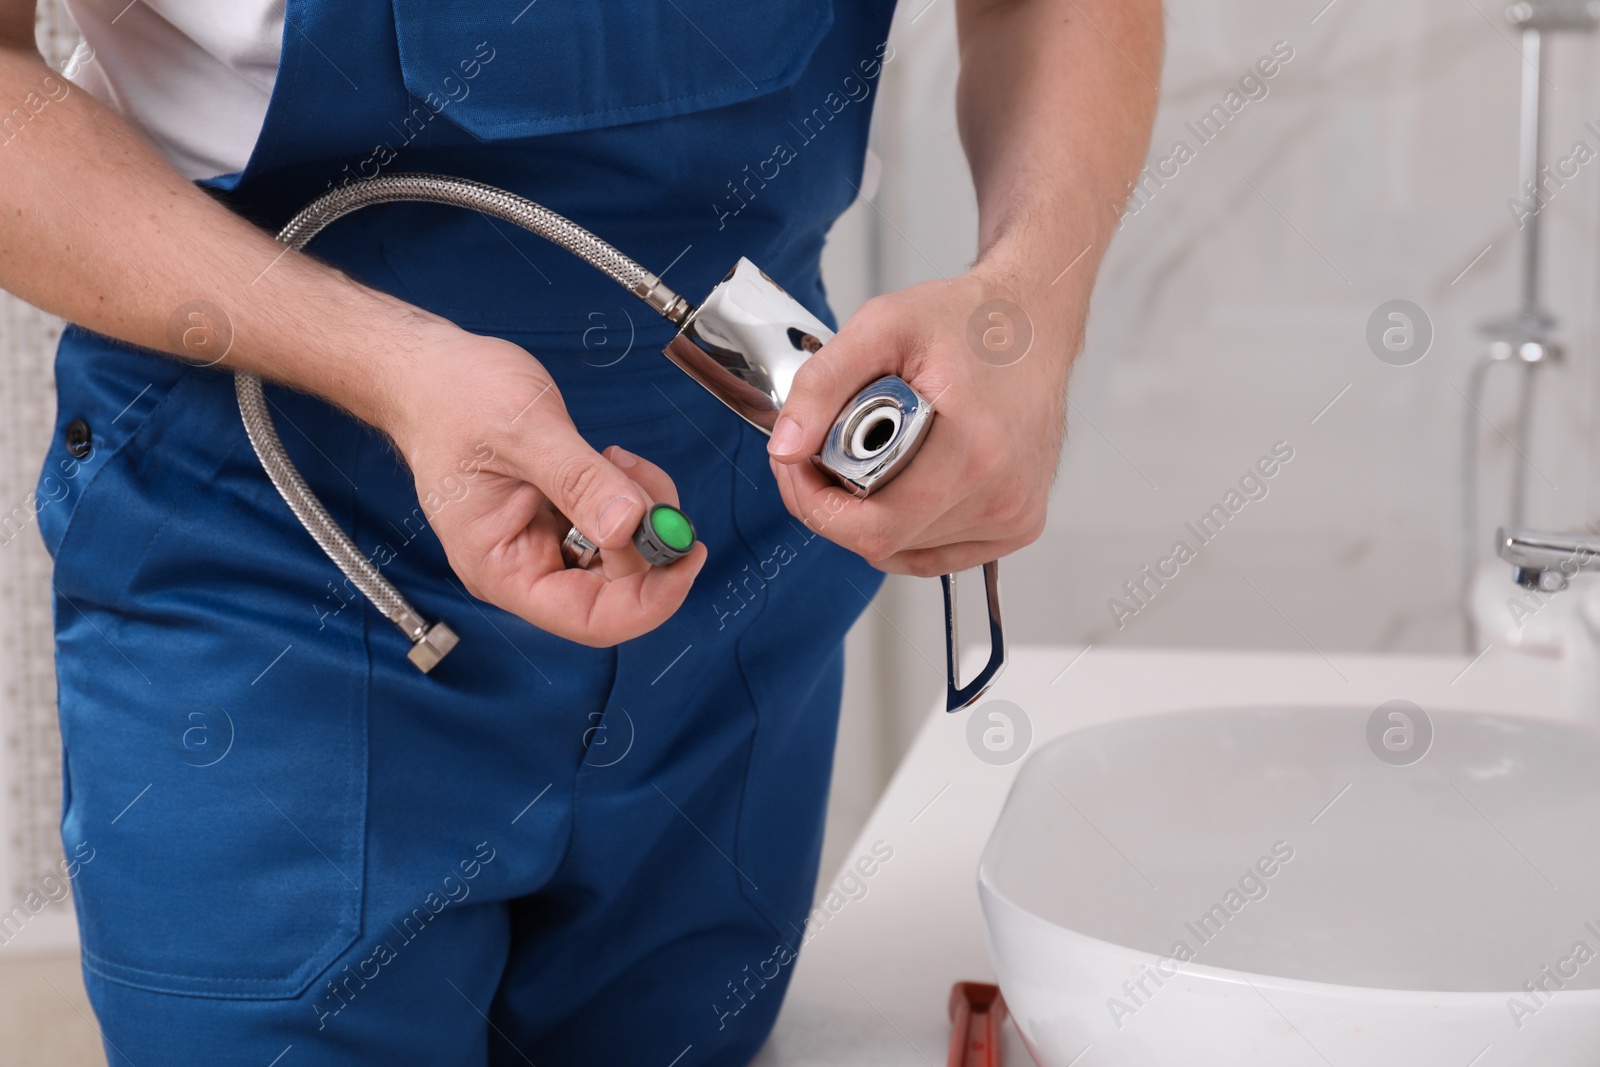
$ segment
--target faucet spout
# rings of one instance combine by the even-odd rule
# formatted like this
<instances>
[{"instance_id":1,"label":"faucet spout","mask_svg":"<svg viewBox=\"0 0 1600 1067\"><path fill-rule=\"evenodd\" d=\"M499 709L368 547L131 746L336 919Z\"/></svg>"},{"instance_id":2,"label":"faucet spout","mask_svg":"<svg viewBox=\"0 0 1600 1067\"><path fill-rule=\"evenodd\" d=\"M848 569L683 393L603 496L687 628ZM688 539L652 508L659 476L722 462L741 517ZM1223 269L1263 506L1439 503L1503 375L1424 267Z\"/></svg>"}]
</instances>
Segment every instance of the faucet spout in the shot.
<instances>
[{"instance_id":1,"label":"faucet spout","mask_svg":"<svg viewBox=\"0 0 1600 1067\"><path fill-rule=\"evenodd\" d=\"M1564 589L1572 576L1580 572L1600 570L1600 537L1582 534L1544 532L1518 528L1500 527L1496 535L1496 547L1499 557L1514 565L1513 579L1521 586L1546 592L1555 592Z\"/></svg>"}]
</instances>

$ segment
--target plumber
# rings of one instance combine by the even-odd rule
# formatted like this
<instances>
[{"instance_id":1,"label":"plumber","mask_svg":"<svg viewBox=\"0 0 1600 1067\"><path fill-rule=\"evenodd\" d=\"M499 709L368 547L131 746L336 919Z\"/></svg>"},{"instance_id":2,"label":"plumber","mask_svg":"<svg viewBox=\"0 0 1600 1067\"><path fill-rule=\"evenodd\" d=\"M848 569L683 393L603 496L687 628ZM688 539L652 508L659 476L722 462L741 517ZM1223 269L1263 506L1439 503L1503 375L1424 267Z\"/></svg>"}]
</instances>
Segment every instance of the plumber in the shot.
<instances>
[{"instance_id":1,"label":"plumber","mask_svg":"<svg viewBox=\"0 0 1600 1067\"><path fill-rule=\"evenodd\" d=\"M804 368L769 442L657 354L672 328L620 311L613 283L559 249L474 212L419 203L377 206L333 225L302 255L271 235L315 196L381 174L424 171L477 180L533 198L593 230L697 299L743 254L832 326L818 267L828 226L858 197L872 102L831 105L847 77L893 76L892 0L609 0L605 4L471 0L64 0L86 41L59 81L34 48L35 0L0 0L0 115L23 111L0 155L0 287L68 321L55 363L59 415L45 470L79 459L84 469L37 523L53 559L60 716L65 752L64 840L96 845L75 883L85 979L111 1064L366 1064L745 1064L770 1032L782 987L722 1027L705 1005L729 973L802 938L817 873L846 633L886 572L929 576L976 566L1037 538L1062 438L1065 383L1116 209L1145 156L1161 61L1157 0L952 0L960 40L957 116L981 211L971 269L870 300ZM402 636L365 604L327 610L339 574L283 503L251 451L235 402L234 372L259 374L289 455L340 526L430 618L449 618L461 645L429 675L406 662ZM879 495L856 502L808 462L846 399L884 374L900 374L940 412L918 463ZM344 983L484 843L495 851L466 900L441 909L372 979ZM1037 337L1027 358L1003 367L977 357L965 339L970 316L1000 298L1025 310ZM674 564L653 568L629 546L649 502L681 505L703 544ZM814 133L735 216L708 212L732 179L804 128ZM802 547L736 616L715 607L728 583L780 541ZM182 740L194 712L228 726L198 762ZM565 567L559 541L573 524L601 550L591 567ZM409 536L429 494L453 498ZM816 538L795 536L813 513L829 516Z\"/></svg>"}]
</instances>

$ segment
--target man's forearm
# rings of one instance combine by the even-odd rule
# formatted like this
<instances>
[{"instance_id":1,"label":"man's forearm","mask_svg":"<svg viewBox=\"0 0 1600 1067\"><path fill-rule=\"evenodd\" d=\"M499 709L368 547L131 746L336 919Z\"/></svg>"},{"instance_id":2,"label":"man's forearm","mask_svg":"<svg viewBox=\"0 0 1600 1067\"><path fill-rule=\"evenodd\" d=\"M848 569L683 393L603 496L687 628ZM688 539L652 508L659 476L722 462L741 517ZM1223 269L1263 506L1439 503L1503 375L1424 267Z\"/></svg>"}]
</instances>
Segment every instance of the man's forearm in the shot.
<instances>
[{"instance_id":1,"label":"man's forearm","mask_svg":"<svg viewBox=\"0 0 1600 1067\"><path fill-rule=\"evenodd\" d=\"M1145 156L1156 101L1162 49L1160 0L961 0L957 9L962 62L957 101L960 131L973 173L980 211L979 266L992 269L1027 291L1061 278L1051 291L1082 309L1127 191ZM1067 276L1057 275L1084 252Z\"/></svg>"},{"instance_id":2,"label":"man's forearm","mask_svg":"<svg viewBox=\"0 0 1600 1067\"><path fill-rule=\"evenodd\" d=\"M93 98L55 73L26 44L0 44L0 118L9 120L0 133L0 287L56 315L126 342L209 363L226 352L219 365L280 380L328 398L366 421L380 424L391 399L386 390L398 365L424 357L419 335L433 319L400 301L369 290L308 257L290 252L199 190L169 165L142 136ZM179 310L202 300L206 309L193 321Z\"/></svg>"}]
</instances>

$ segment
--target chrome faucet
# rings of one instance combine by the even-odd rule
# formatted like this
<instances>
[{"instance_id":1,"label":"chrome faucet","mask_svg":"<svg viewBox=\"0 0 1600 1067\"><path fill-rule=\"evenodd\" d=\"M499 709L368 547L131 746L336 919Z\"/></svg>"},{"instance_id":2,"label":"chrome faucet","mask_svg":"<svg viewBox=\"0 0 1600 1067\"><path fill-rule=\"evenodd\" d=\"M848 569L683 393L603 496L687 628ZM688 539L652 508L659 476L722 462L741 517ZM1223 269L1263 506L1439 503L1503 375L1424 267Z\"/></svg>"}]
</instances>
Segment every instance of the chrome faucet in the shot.
<instances>
[{"instance_id":1,"label":"chrome faucet","mask_svg":"<svg viewBox=\"0 0 1600 1067\"><path fill-rule=\"evenodd\" d=\"M462 207L518 225L575 254L624 287L679 329L664 354L731 410L770 436L801 364L835 336L830 329L743 256L697 308L639 264L577 224L534 202L482 183L428 174L393 174L343 186L323 195L294 216L277 236L282 243L299 250L334 220L372 204L414 201ZM421 672L428 673L458 644L457 634L441 621L427 622L334 521L295 467L279 437L258 376L239 373L235 390L248 437L275 487L301 523L354 586L412 641L407 657ZM935 415L933 406L900 377L887 375L860 391L838 416L814 463L834 476L852 495L863 498L893 479L915 455ZM982 564L989 633L989 660L973 679L961 683L955 573L942 575L947 653L946 711L955 712L976 703L1002 671L1007 654L1000 610L998 559ZM562 549L581 548L591 544L573 529Z\"/></svg>"},{"instance_id":2,"label":"chrome faucet","mask_svg":"<svg viewBox=\"0 0 1600 1067\"><path fill-rule=\"evenodd\" d=\"M1489 343L1472 366L1465 398L1462 469L1461 576L1460 591L1466 651L1472 652L1477 644L1472 592L1478 565L1478 454L1482 396L1490 369L1496 365L1520 367L1516 422L1508 439L1519 454L1526 453L1533 420L1535 376L1539 368L1563 363L1563 347L1554 337L1559 323L1544 307L1541 276L1542 212L1548 201L1550 173L1543 154L1544 85L1554 86L1549 77L1549 36L1561 33L1591 34L1600 28L1600 0L1520 0L1505 10L1505 17L1521 36L1521 92L1517 197L1511 201L1521 239L1520 306L1514 314L1480 326ZM1527 494L1526 463L1513 466L1506 519L1513 523L1525 522Z\"/></svg>"},{"instance_id":3,"label":"chrome faucet","mask_svg":"<svg viewBox=\"0 0 1600 1067\"><path fill-rule=\"evenodd\" d=\"M1572 576L1583 571L1600 571L1600 536L1533 531L1527 529L1502 527L1497 530L1496 541L1497 554L1515 567L1513 578L1520 586L1545 592L1555 592L1565 589Z\"/></svg>"}]
</instances>

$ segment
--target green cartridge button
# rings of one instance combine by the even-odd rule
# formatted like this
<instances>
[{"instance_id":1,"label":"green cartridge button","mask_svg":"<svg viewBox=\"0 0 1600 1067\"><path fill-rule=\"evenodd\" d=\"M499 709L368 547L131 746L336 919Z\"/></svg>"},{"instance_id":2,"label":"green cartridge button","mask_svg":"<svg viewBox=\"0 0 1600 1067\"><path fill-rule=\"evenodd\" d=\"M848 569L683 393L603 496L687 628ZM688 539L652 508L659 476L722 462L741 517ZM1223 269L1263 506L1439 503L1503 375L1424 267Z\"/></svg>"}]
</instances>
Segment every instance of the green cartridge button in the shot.
<instances>
[{"instance_id":1,"label":"green cartridge button","mask_svg":"<svg viewBox=\"0 0 1600 1067\"><path fill-rule=\"evenodd\" d=\"M676 508L666 505L656 505L650 512L649 518L654 531L668 547L678 551L686 551L694 544L695 534L692 524L686 515Z\"/></svg>"},{"instance_id":2,"label":"green cartridge button","mask_svg":"<svg viewBox=\"0 0 1600 1067\"><path fill-rule=\"evenodd\" d=\"M634 536L634 545L651 566L664 566L688 554L696 539L693 524L685 513L671 505L654 504Z\"/></svg>"}]
</instances>

